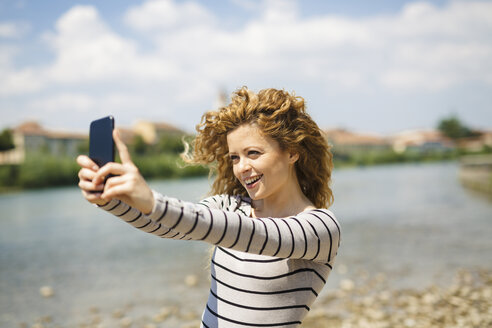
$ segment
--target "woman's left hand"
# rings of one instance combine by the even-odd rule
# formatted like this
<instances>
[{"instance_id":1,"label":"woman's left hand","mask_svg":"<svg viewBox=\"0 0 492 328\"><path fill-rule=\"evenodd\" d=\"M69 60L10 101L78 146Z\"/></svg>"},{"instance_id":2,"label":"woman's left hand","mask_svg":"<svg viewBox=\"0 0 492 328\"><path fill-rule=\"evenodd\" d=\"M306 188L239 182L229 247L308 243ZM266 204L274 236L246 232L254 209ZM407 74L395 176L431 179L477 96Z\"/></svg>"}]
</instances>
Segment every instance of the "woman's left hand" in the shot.
<instances>
[{"instance_id":1,"label":"woman's left hand","mask_svg":"<svg viewBox=\"0 0 492 328\"><path fill-rule=\"evenodd\" d=\"M120 200L148 215L152 211L154 204L154 198L151 190L135 165L132 161L128 149L121 139L118 132L115 129L113 136L121 160L121 164L112 162L108 163L98 170L92 182L96 185L103 182L106 177L110 176L106 181L101 198L107 201L109 201L115 198Z\"/></svg>"}]
</instances>

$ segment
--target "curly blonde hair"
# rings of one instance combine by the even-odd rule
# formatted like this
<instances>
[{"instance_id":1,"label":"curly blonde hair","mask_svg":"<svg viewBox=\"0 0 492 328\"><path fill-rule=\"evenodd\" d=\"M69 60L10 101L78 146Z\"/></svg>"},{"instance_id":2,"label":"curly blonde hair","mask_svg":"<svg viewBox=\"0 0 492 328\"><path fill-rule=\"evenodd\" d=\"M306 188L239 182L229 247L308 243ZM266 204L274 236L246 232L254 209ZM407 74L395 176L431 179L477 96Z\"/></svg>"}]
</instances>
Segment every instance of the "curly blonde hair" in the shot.
<instances>
[{"instance_id":1,"label":"curly blonde hair","mask_svg":"<svg viewBox=\"0 0 492 328\"><path fill-rule=\"evenodd\" d=\"M265 89L255 93L243 86L233 94L230 104L215 111L210 111L204 114L200 123L196 127L197 135L193 142L192 153L184 155L184 160L189 163L209 165L211 175L216 175L212 187L211 194L226 194L247 196L247 192L234 175L231 159L228 155L227 134L241 125L246 124L256 124L265 135L277 141L282 150L288 150L299 154L299 158L295 164L297 178L304 195L318 208L329 207L333 202L333 195L330 187L332 167L332 153L324 135L318 126L306 112L303 98L282 90L272 89Z\"/></svg>"}]
</instances>

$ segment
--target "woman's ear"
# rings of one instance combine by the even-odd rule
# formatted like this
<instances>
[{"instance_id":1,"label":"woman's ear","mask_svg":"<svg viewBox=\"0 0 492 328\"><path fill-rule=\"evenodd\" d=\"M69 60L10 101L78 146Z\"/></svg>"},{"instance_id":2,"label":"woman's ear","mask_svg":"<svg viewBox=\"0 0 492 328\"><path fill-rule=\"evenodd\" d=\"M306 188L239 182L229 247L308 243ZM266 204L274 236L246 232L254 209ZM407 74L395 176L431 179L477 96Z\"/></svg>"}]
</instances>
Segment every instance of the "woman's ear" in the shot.
<instances>
[{"instance_id":1,"label":"woman's ear","mask_svg":"<svg viewBox=\"0 0 492 328\"><path fill-rule=\"evenodd\" d=\"M299 158L299 154L298 153L293 151L289 151L289 162L290 164L294 164Z\"/></svg>"}]
</instances>

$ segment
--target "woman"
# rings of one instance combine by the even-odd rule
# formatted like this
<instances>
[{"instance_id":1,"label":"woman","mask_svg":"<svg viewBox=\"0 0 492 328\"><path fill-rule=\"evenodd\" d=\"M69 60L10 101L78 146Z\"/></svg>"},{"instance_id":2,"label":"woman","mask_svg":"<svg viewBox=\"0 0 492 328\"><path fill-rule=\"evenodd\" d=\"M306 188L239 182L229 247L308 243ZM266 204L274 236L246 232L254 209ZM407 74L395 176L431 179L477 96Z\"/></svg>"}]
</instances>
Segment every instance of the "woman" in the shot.
<instances>
[{"instance_id":1,"label":"woman","mask_svg":"<svg viewBox=\"0 0 492 328\"><path fill-rule=\"evenodd\" d=\"M325 283L330 272L339 246L340 230L334 215L325 208L332 203L333 197L329 186L332 166L332 156L326 141L317 125L305 111L304 100L281 90L267 89L256 94L246 88L242 88L233 95L231 103L227 106L205 114L198 126L192 154L185 157L188 162L212 165L215 180L212 187L212 196L195 205L159 194L149 188L132 161L126 147L116 132L114 138L122 163L109 163L100 169L86 156L78 156L80 185L85 198L137 228L161 237L185 240L202 240L216 246L211 261L211 290L202 318L202 327L296 327L300 325Z\"/></svg>"}]
</instances>

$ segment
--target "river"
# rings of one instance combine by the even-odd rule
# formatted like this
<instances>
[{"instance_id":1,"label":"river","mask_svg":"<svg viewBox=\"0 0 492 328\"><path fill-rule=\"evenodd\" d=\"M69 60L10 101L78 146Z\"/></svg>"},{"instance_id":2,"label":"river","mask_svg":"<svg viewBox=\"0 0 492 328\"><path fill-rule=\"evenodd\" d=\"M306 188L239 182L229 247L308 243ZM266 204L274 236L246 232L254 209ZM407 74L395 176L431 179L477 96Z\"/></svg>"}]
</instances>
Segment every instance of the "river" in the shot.
<instances>
[{"instance_id":1,"label":"river","mask_svg":"<svg viewBox=\"0 0 492 328\"><path fill-rule=\"evenodd\" d=\"M85 202L76 187L19 192L0 195L0 327L31 326L34 322L45 321L47 326L78 327L97 314L117 317L120 312L130 313L135 317L144 316L151 317L160 307L174 305L199 313L206 300L208 287L207 261L209 246L200 242L188 242L164 240L136 230L123 222ZM487 198L464 189L459 183L457 176L458 166L454 163L433 163L378 166L335 170L333 176L334 204L331 208L341 223L342 241L334 271L329 278L325 290L336 289L340 280L364 271L370 274L384 273L391 285L406 288L421 288L434 283L446 284L460 268L479 268L492 269L492 202ZM150 182L157 191L195 202L205 195L210 183L206 178ZM55 295L47 299L39 294L41 286L51 286ZM184 282L186 275L193 275L198 279L196 287L189 287ZM172 323L158 327L174 327Z\"/></svg>"}]
</instances>

